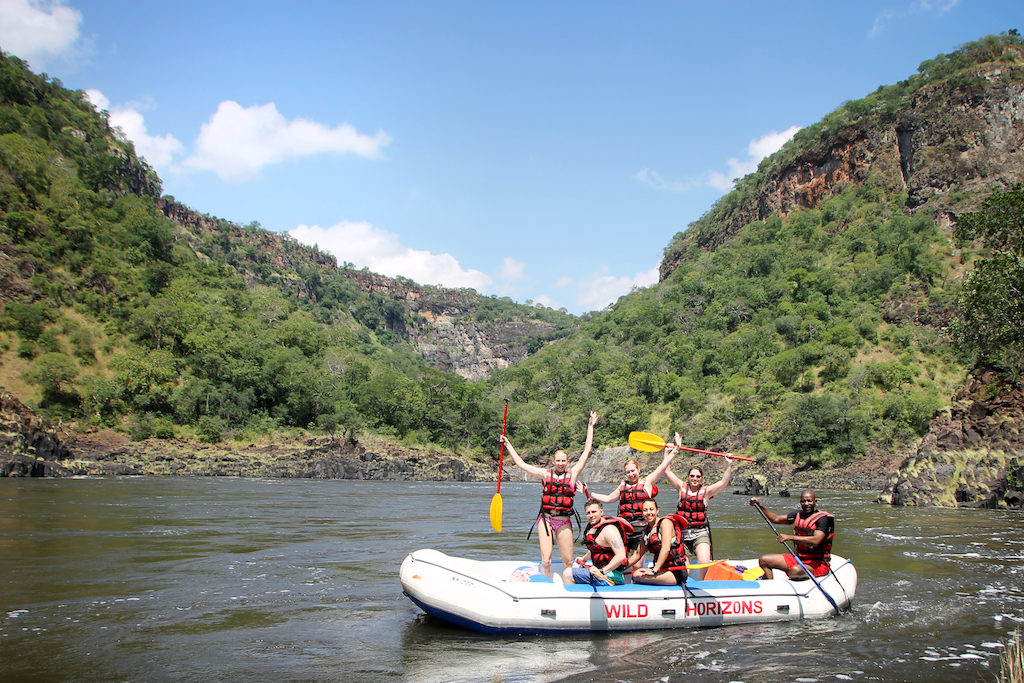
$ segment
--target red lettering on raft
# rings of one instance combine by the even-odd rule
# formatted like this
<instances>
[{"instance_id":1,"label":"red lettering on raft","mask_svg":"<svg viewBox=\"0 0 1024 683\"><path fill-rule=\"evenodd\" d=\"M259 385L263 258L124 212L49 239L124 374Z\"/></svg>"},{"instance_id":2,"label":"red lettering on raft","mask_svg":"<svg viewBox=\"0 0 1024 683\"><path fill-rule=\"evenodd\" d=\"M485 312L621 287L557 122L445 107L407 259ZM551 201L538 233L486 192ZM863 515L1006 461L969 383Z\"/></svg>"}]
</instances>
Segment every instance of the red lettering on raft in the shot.
<instances>
[{"instance_id":1,"label":"red lettering on raft","mask_svg":"<svg viewBox=\"0 0 1024 683\"><path fill-rule=\"evenodd\" d=\"M763 603L759 600L742 600L704 600L688 603L686 607L686 616L713 616L718 615L723 616L730 615L763 614Z\"/></svg>"},{"instance_id":2,"label":"red lettering on raft","mask_svg":"<svg viewBox=\"0 0 1024 683\"><path fill-rule=\"evenodd\" d=\"M605 603L606 615L609 618L644 618L648 616L648 606L645 604L634 605L634 604L613 604Z\"/></svg>"}]
</instances>

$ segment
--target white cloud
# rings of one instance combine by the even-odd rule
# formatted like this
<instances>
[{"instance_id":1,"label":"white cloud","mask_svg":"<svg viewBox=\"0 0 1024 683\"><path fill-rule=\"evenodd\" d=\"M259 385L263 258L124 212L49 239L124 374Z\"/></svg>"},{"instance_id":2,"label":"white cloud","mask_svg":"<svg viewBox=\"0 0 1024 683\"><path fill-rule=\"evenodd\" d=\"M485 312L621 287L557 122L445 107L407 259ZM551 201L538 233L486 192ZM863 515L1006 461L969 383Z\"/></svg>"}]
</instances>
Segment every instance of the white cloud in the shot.
<instances>
[{"instance_id":1,"label":"white cloud","mask_svg":"<svg viewBox=\"0 0 1024 683\"><path fill-rule=\"evenodd\" d=\"M66 6L58 0L0 0L0 43L5 51L28 61L35 72L41 71L48 59L65 56L71 51L79 37L79 26L82 20L82 12Z\"/></svg>"},{"instance_id":2,"label":"white cloud","mask_svg":"<svg viewBox=\"0 0 1024 683\"><path fill-rule=\"evenodd\" d=\"M507 256L504 260L500 275L501 279L507 282L523 280L525 273L525 264Z\"/></svg>"},{"instance_id":3,"label":"white cloud","mask_svg":"<svg viewBox=\"0 0 1024 683\"><path fill-rule=\"evenodd\" d=\"M874 38L882 33L896 20L917 15L933 13L940 17L950 11L958 4L960 0L912 0L909 4L901 9L893 8L886 8L876 15L872 28L868 34L870 38Z\"/></svg>"},{"instance_id":4,"label":"white cloud","mask_svg":"<svg viewBox=\"0 0 1024 683\"><path fill-rule=\"evenodd\" d=\"M88 101L92 103L98 110L108 110L110 105L109 99L98 89L86 89L84 92Z\"/></svg>"},{"instance_id":5,"label":"white cloud","mask_svg":"<svg viewBox=\"0 0 1024 683\"><path fill-rule=\"evenodd\" d=\"M492 279L480 271L472 269L464 270L452 255L446 253L438 254L403 246L396 234L387 232L366 222L343 221L330 227L299 225L288 233L299 242L309 245L316 245L321 249L332 254L341 262L347 262L390 277L403 276L421 284L433 284L453 288L467 287L482 291L492 284Z\"/></svg>"},{"instance_id":6,"label":"white cloud","mask_svg":"<svg viewBox=\"0 0 1024 683\"><path fill-rule=\"evenodd\" d=\"M238 182L251 178L267 165L278 163L290 158L308 156L325 153L352 154L368 158L380 158L382 148L392 140L385 132L379 131L373 136L358 133L353 126L345 123L333 128L305 119L288 120L278 112L273 102L246 108L233 101L227 100L220 103L216 112L202 127L195 144L196 152L182 163L188 169L213 171L224 180Z\"/></svg>"},{"instance_id":7,"label":"white cloud","mask_svg":"<svg viewBox=\"0 0 1024 683\"><path fill-rule=\"evenodd\" d=\"M744 159L730 158L727 162L729 169L728 174L717 171L709 171L708 184L724 192L730 191L733 187L735 179L740 178L756 170L761 160L778 150L802 128L794 125L781 132L773 131L748 143L748 157Z\"/></svg>"},{"instance_id":8,"label":"white cloud","mask_svg":"<svg viewBox=\"0 0 1024 683\"><path fill-rule=\"evenodd\" d=\"M693 181L665 180L657 171L647 168L645 168L631 176L635 179L645 183L656 189L665 191L676 192L682 192L687 191L703 184L699 181Z\"/></svg>"},{"instance_id":9,"label":"white cloud","mask_svg":"<svg viewBox=\"0 0 1024 683\"><path fill-rule=\"evenodd\" d=\"M797 133L801 127L794 125L781 132L774 131L750 142L748 146L748 151L753 159L755 159L754 166L764 158L777 151Z\"/></svg>"},{"instance_id":10,"label":"white cloud","mask_svg":"<svg viewBox=\"0 0 1024 683\"><path fill-rule=\"evenodd\" d=\"M568 286L573 282L573 278L568 275L563 275L556 281L554 286L560 289L564 288Z\"/></svg>"},{"instance_id":11,"label":"white cloud","mask_svg":"<svg viewBox=\"0 0 1024 683\"><path fill-rule=\"evenodd\" d=\"M647 271L643 271L633 276L616 276L608 274L608 267L603 265L600 269L581 279L577 286L576 302L582 310L589 311L600 310L615 302L622 296L637 288L650 286L658 282L659 270L657 266Z\"/></svg>"},{"instance_id":12,"label":"white cloud","mask_svg":"<svg viewBox=\"0 0 1024 683\"><path fill-rule=\"evenodd\" d=\"M184 150L182 143L172 135L154 136L148 134L143 115L138 111L131 109L116 109L110 112L110 123L120 128L129 139L134 143L137 153L143 157L155 168L160 168L169 166L175 156L181 154Z\"/></svg>"},{"instance_id":13,"label":"white cloud","mask_svg":"<svg viewBox=\"0 0 1024 683\"><path fill-rule=\"evenodd\" d=\"M120 129L126 138L132 141L138 154L159 171L163 168L170 166L175 156L182 154L184 150L183 144L172 135L155 136L148 134L143 114L138 109L153 106L148 104L130 103L111 108L109 99L99 89L87 89L85 93L88 100L98 108L108 110L110 124Z\"/></svg>"},{"instance_id":14,"label":"white cloud","mask_svg":"<svg viewBox=\"0 0 1024 683\"><path fill-rule=\"evenodd\" d=\"M755 171L761 160L779 149L799 130L801 126L793 126L781 132L774 131L749 142L748 147L748 157L744 159L732 158L727 160L728 172L712 170L707 172L702 179L694 180L665 180L657 170L645 168L633 175L633 178L645 183L658 190L674 192L683 192L707 185L724 192L733 190L734 180Z\"/></svg>"},{"instance_id":15,"label":"white cloud","mask_svg":"<svg viewBox=\"0 0 1024 683\"><path fill-rule=\"evenodd\" d=\"M545 307L557 310L562 308L561 304L547 295L540 295L535 299L535 303L545 306Z\"/></svg>"}]
</instances>

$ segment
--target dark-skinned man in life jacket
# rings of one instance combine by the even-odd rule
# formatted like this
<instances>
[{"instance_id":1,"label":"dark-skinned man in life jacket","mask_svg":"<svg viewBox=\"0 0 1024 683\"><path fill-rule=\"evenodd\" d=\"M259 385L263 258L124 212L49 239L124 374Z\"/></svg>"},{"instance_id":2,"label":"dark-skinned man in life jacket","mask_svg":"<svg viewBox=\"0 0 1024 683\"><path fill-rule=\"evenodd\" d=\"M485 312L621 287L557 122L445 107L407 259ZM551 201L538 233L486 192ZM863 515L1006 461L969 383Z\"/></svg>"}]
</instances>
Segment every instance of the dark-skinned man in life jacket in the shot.
<instances>
[{"instance_id":1,"label":"dark-skinned man in life jacket","mask_svg":"<svg viewBox=\"0 0 1024 683\"><path fill-rule=\"evenodd\" d=\"M643 535L644 517L642 511L643 502L656 498L658 491L656 483L663 477L679 450L677 444L670 443L666 445L663 461L657 468L641 480L639 464L635 459L628 459L624 465L625 478L613 492L604 495L592 492L591 498L606 504L618 501L618 516L629 522L635 529L626 539L627 552L631 553L637 549L641 543Z\"/></svg>"},{"instance_id":2,"label":"dark-skinned man in life jacket","mask_svg":"<svg viewBox=\"0 0 1024 683\"><path fill-rule=\"evenodd\" d=\"M801 562L817 577L827 575L830 567L831 550L835 527L834 516L817 508L816 496L812 490L806 488L801 495L800 504L801 508L784 515L773 513L763 506L757 498L750 498L750 505L759 507L772 524L794 524L795 535L780 534L776 537L779 543L793 542L795 550ZM790 553L764 554L759 559L759 565L764 571L764 579L773 579L773 569L785 570L789 579L806 579L807 575Z\"/></svg>"},{"instance_id":3,"label":"dark-skinned man in life jacket","mask_svg":"<svg viewBox=\"0 0 1024 683\"><path fill-rule=\"evenodd\" d=\"M563 571L563 580L565 584L575 583L597 585L620 585L624 582L622 570L626 567L627 556L625 545L625 535L632 531L632 525L618 517L605 518L603 507L599 501L592 499L587 502L585 509L588 524L584 531L584 543L589 549L584 556L576 558L576 566L567 566ZM587 566L589 560L593 565Z\"/></svg>"},{"instance_id":4,"label":"dark-skinned man in life jacket","mask_svg":"<svg viewBox=\"0 0 1024 683\"><path fill-rule=\"evenodd\" d=\"M561 449L555 453L552 468L544 468L526 463L513 447L504 434L499 438L517 466L531 476L542 480L542 501L536 524L541 555L541 572L550 578L553 546L557 542L564 567L571 567L573 548L573 534L571 517L577 480L586 463L592 448L594 428L599 415L591 410L584 449L580 457L572 467L568 467L568 454Z\"/></svg>"}]
</instances>

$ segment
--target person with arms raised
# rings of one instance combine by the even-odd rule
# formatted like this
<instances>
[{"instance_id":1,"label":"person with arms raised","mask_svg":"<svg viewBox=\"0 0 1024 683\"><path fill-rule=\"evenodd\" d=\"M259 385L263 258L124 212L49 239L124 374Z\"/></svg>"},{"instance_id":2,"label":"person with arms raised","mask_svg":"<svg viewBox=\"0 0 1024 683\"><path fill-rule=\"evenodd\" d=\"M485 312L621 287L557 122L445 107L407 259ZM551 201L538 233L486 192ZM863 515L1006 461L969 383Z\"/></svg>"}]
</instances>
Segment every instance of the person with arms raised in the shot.
<instances>
[{"instance_id":1,"label":"person with arms raised","mask_svg":"<svg viewBox=\"0 0 1024 683\"><path fill-rule=\"evenodd\" d=\"M542 481L542 501L536 524L541 555L541 573L551 578L551 565L554 543L558 545L564 568L571 566L573 547L573 535L571 517L578 476L585 466L592 449L594 427L598 418L596 411L590 411L585 445L582 454L575 464L570 468L568 464L568 455L563 449L555 452L552 468L544 468L526 463L513 447L507 436L503 434L500 439L517 466L529 475Z\"/></svg>"},{"instance_id":2,"label":"person with arms raised","mask_svg":"<svg viewBox=\"0 0 1024 683\"><path fill-rule=\"evenodd\" d=\"M712 558L711 534L707 511L707 502L723 490L730 483L733 464L731 454L723 454L727 459L725 471L721 479L709 486L704 483L703 470L696 466L689 469L687 481L683 481L670 469L665 472L666 479L679 491L678 512L688 521L688 527L685 532L682 541L690 553L695 556L697 564L706 564L711 562ZM680 442L680 436L676 434L677 446Z\"/></svg>"},{"instance_id":3,"label":"person with arms raised","mask_svg":"<svg viewBox=\"0 0 1024 683\"><path fill-rule=\"evenodd\" d=\"M626 540L628 552L632 552L640 545L643 534L644 517L642 513L642 507L645 501L655 498L658 492L657 483L664 475L678 451L678 446L674 443L666 443L665 455L661 464L653 471L641 480L639 464L635 458L628 459L624 466L625 477L614 491L608 494L591 493L591 499L597 500L605 504L618 501L618 516L626 520L634 527L634 531Z\"/></svg>"}]
</instances>

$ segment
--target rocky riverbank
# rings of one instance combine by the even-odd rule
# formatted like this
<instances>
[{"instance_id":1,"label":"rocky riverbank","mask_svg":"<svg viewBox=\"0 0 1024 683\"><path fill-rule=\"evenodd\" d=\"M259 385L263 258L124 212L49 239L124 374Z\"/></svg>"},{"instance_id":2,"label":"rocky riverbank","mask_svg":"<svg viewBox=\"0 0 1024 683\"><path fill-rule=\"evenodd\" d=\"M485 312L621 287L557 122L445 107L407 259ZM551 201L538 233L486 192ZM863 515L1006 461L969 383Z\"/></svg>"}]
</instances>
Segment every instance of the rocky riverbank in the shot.
<instances>
[{"instance_id":1,"label":"rocky riverbank","mask_svg":"<svg viewBox=\"0 0 1024 683\"><path fill-rule=\"evenodd\" d=\"M950 506L983 508L1024 506L1024 387L1019 383L1008 383L992 372L980 372L971 375L954 397L951 409L939 412L932 420L928 432L915 452L909 455L885 486L879 501L895 505Z\"/></svg>"},{"instance_id":2,"label":"rocky riverbank","mask_svg":"<svg viewBox=\"0 0 1024 683\"><path fill-rule=\"evenodd\" d=\"M151 439L133 442L127 435L110 430L72 431L65 426L49 424L8 394L0 394L0 476L43 477L109 475L278 477L380 480L495 481L496 455L484 456L405 446L374 438L346 440L323 437L290 438L278 437L259 442L207 444L183 439ZM1021 506L1015 503L1006 477L1021 468L1013 453L1020 453L1019 432L1007 415L1016 415L1021 397L1009 392L989 397L984 407L977 405L982 384L970 384L951 411L936 415L930 432L915 451L891 452L876 449L850 464L809 470L784 462L735 462L729 493L775 495L785 491L797 496L803 488L879 491L878 502L905 505ZM583 475L587 482L608 483L620 480L624 462L633 456L645 473L658 465L661 453L643 453L621 446L595 449ZM710 481L717 481L725 467L724 458L686 454L680 457L676 470L700 464ZM965 459L964 440L975 445L981 437L999 444L999 452L984 451L972 460ZM523 481L526 476L512 465L506 463L505 480ZM936 447L943 444L954 448L945 450Z\"/></svg>"},{"instance_id":3,"label":"rocky riverbank","mask_svg":"<svg viewBox=\"0 0 1024 683\"><path fill-rule=\"evenodd\" d=\"M323 437L269 439L261 442L208 444L182 439L150 439L132 442L127 435L110 430L70 431L63 425L50 425L7 393L0 396L0 476L88 476L92 475L217 476L469 481L495 481L496 465L494 458L398 445L379 439L342 440ZM865 458L847 467L800 472L792 464L737 462L729 489L746 492L753 483L771 492L808 486L879 491L896 470L900 458L878 456ZM594 450L583 479L595 482L613 482L621 478L622 466L627 458L636 457L644 472L656 467L662 454L640 453L623 446ZM679 466L701 465L710 477L719 478L724 468L723 458L704 456L682 459ZM512 466L505 465L505 480L524 480L524 474Z\"/></svg>"}]
</instances>

